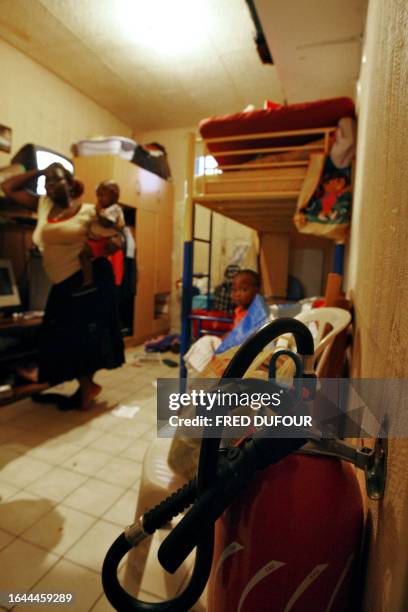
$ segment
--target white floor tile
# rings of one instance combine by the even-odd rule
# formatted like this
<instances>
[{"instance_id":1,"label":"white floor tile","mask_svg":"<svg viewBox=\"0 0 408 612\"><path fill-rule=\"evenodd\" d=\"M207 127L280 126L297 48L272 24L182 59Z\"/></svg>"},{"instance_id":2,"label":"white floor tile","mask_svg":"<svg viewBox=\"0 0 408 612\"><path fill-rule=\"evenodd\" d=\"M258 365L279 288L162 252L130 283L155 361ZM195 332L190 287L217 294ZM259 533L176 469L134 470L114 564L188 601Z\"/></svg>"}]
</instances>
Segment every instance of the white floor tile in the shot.
<instances>
[{"instance_id":1,"label":"white floor tile","mask_svg":"<svg viewBox=\"0 0 408 612\"><path fill-rule=\"evenodd\" d=\"M92 612L112 612L114 609L111 605L104 594L98 600L96 603L92 608Z\"/></svg>"},{"instance_id":2,"label":"white floor tile","mask_svg":"<svg viewBox=\"0 0 408 612\"><path fill-rule=\"evenodd\" d=\"M0 444L8 443L6 442L10 441L14 441L17 436L21 433L21 429L7 422L3 423L0 420ZM4 408L0 408L0 414L3 409Z\"/></svg>"},{"instance_id":3,"label":"white floor tile","mask_svg":"<svg viewBox=\"0 0 408 612\"><path fill-rule=\"evenodd\" d=\"M0 529L0 550L2 549L10 543L15 537L15 536Z\"/></svg>"},{"instance_id":4,"label":"white floor tile","mask_svg":"<svg viewBox=\"0 0 408 612\"><path fill-rule=\"evenodd\" d=\"M146 440L151 442L152 441L157 439L157 426L155 425L148 430L142 435L142 439Z\"/></svg>"},{"instance_id":5,"label":"white floor tile","mask_svg":"<svg viewBox=\"0 0 408 612\"><path fill-rule=\"evenodd\" d=\"M132 460L137 461L142 463L146 452L149 446L149 442L141 439L137 439L127 448L119 456Z\"/></svg>"},{"instance_id":6,"label":"white floor tile","mask_svg":"<svg viewBox=\"0 0 408 612\"><path fill-rule=\"evenodd\" d=\"M15 450L11 449L5 445L1 445L0 448L0 474L1 476L1 472L4 468L6 466L10 463L16 460L20 457L20 453L19 453Z\"/></svg>"},{"instance_id":7,"label":"white floor tile","mask_svg":"<svg viewBox=\"0 0 408 612\"><path fill-rule=\"evenodd\" d=\"M44 515L54 510L54 505L51 501L41 498L26 491L22 490L13 496L0 504L0 528L14 535L18 535L30 527L35 523Z\"/></svg>"},{"instance_id":8,"label":"white floor tile","mask_svg":"<svg viewBox=\"0 0 408 612\"><path fill-rule=\"evenodd\" d=\"M118 423L119 418L111 413L114 408L111 408L98 415L89 422L89 426L96 429L101 431L101 435L104 433L110 433L114 431L114 429Z\"/></svg>"},{"instance_id":9,"label":"white floor tile","mask_svg":"<svg viewBox=\"0 0 408 612\"><path fill-rule=\"evenodd\" d=\"M63 505L60 505L55 507L51 513L44 516L30 528L22 533L20 537L24 540L53 552L57 554L62 555L78 541L95 522L95 518Z\"/></svg>"},{"instance_id":10,"label":"white floor tile","mask_svg":"<svg viewBox=\"0 0 408 612\"><path fill-rule=\"evenodd\" d=\"M141 475L142 467L141 463L121 457L112 457L108 463L95 474L96 477L109 483L128 488L134 485Z\"/></svg>"},{"instance_id":11,"label":"white floor tile","mask_svg":"<svg viewBox=\"0 0 408 612\"><path fill-rule=\"evenodd\" d=\"M112 522L124 527L133 523L138 499L138 492L133 490L128 490L124 495L107 510L103 516L104 519Z\"/></svg>"},{"instance_id":12,"label":"white floor tile","mask_svg":"<svg viewBox=\"0 0 408 612\"><path fill-rule=\"evenodd\" d=\"M118 455L132 444L134 439L130 436L124 435L119 435L115 433L106 433L100 437L92 443L91 442L90 448L94 448L102 451L112 455Z\"/></svg>"},{"instance_id":13,"label":"white floor tile","mask_svg":"<svg viewBox=\"0 0 408 612\"><path fill-rule=\"evenodd\" d=\"M56 605L48 604L43 608L46 610L69 610L81 612L85 612L91 608L101 596L102 587L100 576L95 572L77 565L65 559L61 559L44 577L36 584L33 591L47 593L72 593L74 597L73 605Z\"/></svg>"},{"instance_id":14,"label":"white floor tile","mask_svg":"<svg viewBox=\"0 0 408 612\"><path fill-rule=\"evenodd\" d=\"M24 489L35 494L54 501L60 502L83 484L89 478L87 476L73 472L73 471L58 467L55 467L35 481L28 484ZM1 484L0 487L1 492Z\"/></svg>"},{"instance_id":15,"label":"white floor tile","mask_svg":"<svg viewBox=\"0 0 408 612\"><path fill-rule=\"evenodd\" d=\"M0 481L0 502L4 502L5 501L14 495L19 491L19 488L18 488L14 486Z\"/></svg>"},{"instance_id":16,"label":"white floor tile","mask_svg":"<svg viewBox=\"0 0 408 612\"><path fill-rule=\"evenodd\" d=\"M124 488L103 481L92 477L70 494L64 501L64 505L71 507L99 518L124 494Z\"/></svg>"},{"instance_id":17,"label":"white floor tile","mask_svg":"<svg viewBox=\"0 0 408 612\"><path fill-rule=\"evenodd\" d=\"M12 421L8 421L9 424L23 430L30 431L35 431L38 427L38 429L45 428L50 424L50 420L51 412L48 407L41 406L37 406L31 411L23 415L16 413L15 417Z\"/></svg>"},{"instance_id":18,"label":"white floor tile","mask_svg":"<svg viewBox=\"0 0 408 612\"><path fill-rule=\"evenodd\" d=\"M58 561L58 556L38 547L18 539L16 539L0 552L0 567L2 568L0 574L0 591L15 592L26 592L43 577L46 572Z\"/></svg>"},{"instance_id":19,"label":"white floor tile","mask_svg":"<svg viewBox=\"0 0 408 612\"><path fill-rule=\"evenodd\" d=\"M48 437L45 435L41 435L40 433L18 429L16 429L14 435L2 444L2 448L11 450L19 454L24 454L28 453L38 446L40 446L48 441Z\"/></svg>"},{"instance_id":20,"label":"white floor tile","mask_svg":"<svg viewBox=\"0 0 408 612\"><path fill-rule=\"evenodd\" d=\"M66 442L75 444L76 446L85 447L87 446L99 438L103 433L87 424L86 425L76 426L72 426L69 431L67 431L59 437L59 442Z\"/></svg>"},{"instance_id":21,"label":"white floor tile","mask_svg":"<svg viewBox=\"0 0 408 612\"><path fill-rule=\"evenodd\" d=\"M115 426L114 431L115 435L119 435L123 434L135 440L140 436L141 436L150 429L151 425L143 420L139 418L139 414L136 414L132 419L122 418L117 420L120 422Z\"/></svg>"},{"instance_id":22,"label":"white floor tile","mask_svg":"<svg viewBox=\"0 0 408 612\"><path fill-rule=\"evenodd\" d=\"M4 406L1 407L0 412L0 423L4 424L5 423L16 418L17 417L24 418L24 416L36 408L36 405L32 402L30 398Z\"/></svg>"},{"instance_id":23,"label":"white floor tile","mask_svg":"<svg viewBox=\"0 0 408 612\"><path fill-rule=\"evenodd\" d=\"M84 448L61 465L64 467L79 473L91 476L95 474L113 458L111 456L95 449Z\"/></svg>"},{"instance_id":24,"label":"white floor tile","mask_svg":"<svg viewBox=\"0 0 408 612\"><path fill-rule=\"evenodd\" d=\"M51 465L47 463L26 455L17 455L11 457L7 463L2 465L0 473L0 481L2 481L17 487L23 487L36 480L47 472L51 470ZM0 458L0 465L2 464L2 460Z\"/></svg>"},{"instance_id":25,"label":"white floor tile","mask_svg":"<svg viewBox=\"0 0 408 612\"><path fill-rule=\"evenodd\" d=\"M66 552L64 558L72 561L95 571L100 572L102 567L103 561L110 546L123 530L119 527L103 520L98 520L79 541L70 549Z\"/></svg>"},{"instance_id":26,"label":"white floor tile","mask_svg":"<svg viewBox=\"0 0 408 612\"><path fill-rule=\"evenodd\" d=\"M78 453L79 446L69 442L62 442L57 438L53 438L45 443L34 447L27 454L32 457L39 459L53 465L58 465L67 460L75 454Z\"/></svg>"},{"instance_id":27,"label":"white floor tile","mask_svg":"<svg viewBox=\"0 0 408 612\"><path fill-rule=\"evenodd\" d=\"M143 347L133 347L127 351L128 363L119 370L99 372L95 379L104 388L90 411L62 413L55 406L35 404L29 399L0 408L0 525L0 590L29 591L75 591L76 599L73 610L102 612L114 610L101 591L100 570L108 548L127 524L133 522L138 496L143 459L150 442L156 438L156 390L151 381L159 377L176 374L164 365L133 367L134 356L143 353ZM153 580L144 584L143 599L158 601L162 596L160 589L153 586L155 578L163 586L163 578L154 559L152 572ZM140 406L140 412L131 420L116 417L110 412L120 403ZM61 392L74 391L74 383L68 383Z\"/></svg>"}]
</instances>

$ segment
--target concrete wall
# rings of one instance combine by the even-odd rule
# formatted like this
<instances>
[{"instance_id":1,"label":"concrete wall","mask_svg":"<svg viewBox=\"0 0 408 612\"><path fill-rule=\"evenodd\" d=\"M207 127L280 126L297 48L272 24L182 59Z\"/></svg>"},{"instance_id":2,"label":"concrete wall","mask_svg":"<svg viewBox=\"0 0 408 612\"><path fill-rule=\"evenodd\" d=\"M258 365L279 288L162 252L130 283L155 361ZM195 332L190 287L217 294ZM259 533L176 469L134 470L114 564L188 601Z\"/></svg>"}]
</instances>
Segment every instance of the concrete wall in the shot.
<instances>
[{"instance_id":1,"label":"concrete wall","mask_svg":"<svg viewBox=\"0 0 408 612\"><path fill-rule=\"evenodd\" d=\"M12 156L23 145L30 142L51 148L65 155L70 155L71 144L77 140L100 135L116 135L131 136L131 128L49 71L41 66L13 47L0 40L1 85L0 92L0 123L12 128ZM0 152L0 167L7 165L10 158L8 154Z\"/></svg>"},{"instance_id":2,"label":"concrete wall","mask_svg":"<svg viewBox=\"0 0 408 612\"><path fill-rule=\"evenodd\" d=\"M407 348L408 344L408 173L406 168L408 156L408 110L407 95L408 73L408 3L404 0L370 0L367 24L366 44L361 77L361 92L355 194L348 275L349 291L355 305L356 323L353 363L353 375L368 378L406 378L408 374ZM408 608L408 470L408 440L390 440L387 486L385 498L380 502L370 502L368 519L370 548L365 608L367 612L399 612Z\"/></svg>"}]
</instances>

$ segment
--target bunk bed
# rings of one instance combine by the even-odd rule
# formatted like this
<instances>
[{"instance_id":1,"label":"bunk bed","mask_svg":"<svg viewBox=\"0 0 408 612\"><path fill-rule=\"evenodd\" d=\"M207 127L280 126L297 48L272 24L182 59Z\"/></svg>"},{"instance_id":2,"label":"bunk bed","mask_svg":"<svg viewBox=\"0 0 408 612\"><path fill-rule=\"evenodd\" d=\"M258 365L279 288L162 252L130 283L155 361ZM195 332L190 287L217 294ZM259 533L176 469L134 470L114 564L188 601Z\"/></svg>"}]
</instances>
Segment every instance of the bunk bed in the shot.
<instances>
[{"instance_id":1,"label":"bunk bed","mask_svg":"<svg viewBox=\"0 0 408 612\"><path fill-rule=\"evenodd\" d=\"M186 191L185 198L184 257L182 310L181 358L188 349L191 341L191 312L193 279L194 207L198 204L257 230L260 238L260 269L264 291L268 295L284 295L288 276L289 235L293 228L292 221L300 193L319 169L315 166L328 155L339 120L345 117L354 117L354 104L349 98L337 98L310 103L287 106L271 105L270 108L203 120L199 126L200 137L189 136ZM181 378L185 376L184 363L181 359Z\"/></svg>"}]
</instances>

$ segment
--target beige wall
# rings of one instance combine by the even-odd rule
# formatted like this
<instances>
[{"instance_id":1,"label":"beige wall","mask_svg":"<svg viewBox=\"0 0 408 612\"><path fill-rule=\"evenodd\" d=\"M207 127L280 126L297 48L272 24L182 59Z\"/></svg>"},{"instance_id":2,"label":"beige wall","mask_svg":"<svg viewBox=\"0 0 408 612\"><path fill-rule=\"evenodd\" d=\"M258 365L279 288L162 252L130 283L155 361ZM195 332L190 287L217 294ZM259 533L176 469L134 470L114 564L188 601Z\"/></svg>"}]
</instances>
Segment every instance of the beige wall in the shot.
<instances>
[{"instance_id":1,"label":"beige wall","mask_svg":"<svg viewBox=\"0 0 408 612\"><path fill-rule=\"evenodd\" d=\"M176 280L182 278L183 241L184 203L184 186L186 175L187 138L189 133L194 132L195 127L178 129L153 131L135 134L135 138L139 143L158 142L166 148L175 188L174 217L173 266L172 326L176 330L180 328L180 292L176 292L175 287ZM223 271L228 262L228 258L232 252L235 244L247 244L252 245L256 242L255 231L215 213L214 218L212 272L213 282L220 282ZM196 226L200 236L205 238L208 226L208 211L202 207L196 206L197 219ZM195 272L206 272L207 249L198 245L196 249L195 266ZM254 258L253 248L245 264L253 266Z\"/></svg>"},{"instance_id":2,"label":"beige wall","mask_svg":"<svg viewBox=\"0 0 408 612\"><path fill-rule=\"evenodd\" d=\"M115 135L131 136L131 128L104 109L44 68L8 44L0 40L1 85L0 90L0 123L13 129L12 155L23 145L31 142L54 149L63 154L69 155L71 144L80 139L98 135ZM0 167L8 164L10 156L0 152Z\"/></svg>"},{"instance_id":3,"label":"beige wall","mask_svg":"<svg viewBox=\"0 0 408 612\"><path fill-rule=\"evenodd\" d=\"M349 289L355 305L356 323L353 363L354 375L369 378L406 378L408 374L407 348L408 344L408 176L407 168L408 152L408 105L407 101L408 61L407 33L408 29L408 3L404 0L370 0L365 55L361 78L362 88L360 108L355 197L349 267ZM386 494L382 502L369 502L369 539L370 549L365 608L367 612L400 612L408 608L408 440L390 440Z\"/></svg>"}]
</instances>

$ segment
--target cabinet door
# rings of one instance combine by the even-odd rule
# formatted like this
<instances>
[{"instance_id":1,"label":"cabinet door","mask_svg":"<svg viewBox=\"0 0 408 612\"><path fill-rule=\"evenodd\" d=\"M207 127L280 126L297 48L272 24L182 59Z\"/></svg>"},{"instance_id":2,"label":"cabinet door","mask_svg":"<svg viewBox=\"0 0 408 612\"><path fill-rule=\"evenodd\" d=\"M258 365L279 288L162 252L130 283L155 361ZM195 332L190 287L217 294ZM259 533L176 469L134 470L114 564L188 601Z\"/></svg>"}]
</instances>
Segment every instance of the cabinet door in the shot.
<instances>
[{"instance_id":1,"label":"cabinet door","mask_svg":"<svg viewBox=\"0 0 408 612\"><path fill-rule=\"evenodd\" d=\"M155 286L155 293L167 293L171 291L172 254L172 234L173 228L171 216L160 214L156 214L156 263Z\"/></svg>"},{"instance_id":2,"label":"cabinet door","mask_svg":"<svg viewBox=\"0 0 408 612\"><path fill-rule=\"evenodd\" d=\"M140 169L135 165L125 160L115 156L109 155L100 155L102 156L78 157L74 159L76 177L84 183L85 190L83 195L82 200L86 202L95 202L96 198L95 189L98 183L104 180L113 180L118 183L120 190L120 202L132 207L139 207L141 204L141 198L142 182L140 176Z\"/></svg>"},{"instance_id":3,"label":"cabinet door","mask_svg":"<svg viewBox=\"0 0 408 612\"><path fill-rule=\"evenodd\" d=\"M158 204L158 211L156 223L156 259L157 263L155 293L166 293L171 292L172 264L173 228L173 186L169 183L165 181L161 181L156 197Z\"/></svg>"},{"instance_id":4,"label":"cabinet door","mask_svg":"<svg viewBox=\"0 0 408 612\"><path fill-rule=\"evenodd\" d=\"M135 309L135 318L134 335L136 339L143 339L153 333L154 303L156 264L156 214L146 210L140 209L137 211L136 224L136 241L138 273L138 282Z\"/></svg>"}]
</instances>

